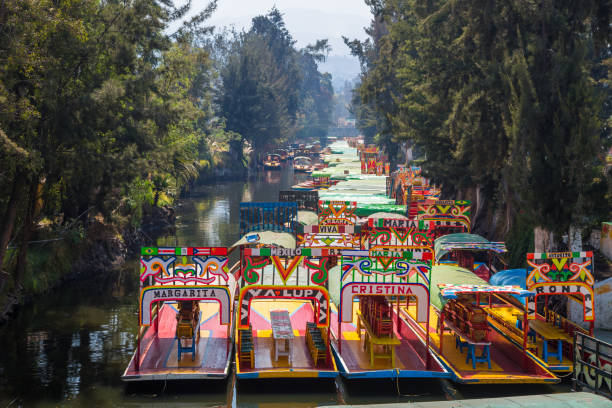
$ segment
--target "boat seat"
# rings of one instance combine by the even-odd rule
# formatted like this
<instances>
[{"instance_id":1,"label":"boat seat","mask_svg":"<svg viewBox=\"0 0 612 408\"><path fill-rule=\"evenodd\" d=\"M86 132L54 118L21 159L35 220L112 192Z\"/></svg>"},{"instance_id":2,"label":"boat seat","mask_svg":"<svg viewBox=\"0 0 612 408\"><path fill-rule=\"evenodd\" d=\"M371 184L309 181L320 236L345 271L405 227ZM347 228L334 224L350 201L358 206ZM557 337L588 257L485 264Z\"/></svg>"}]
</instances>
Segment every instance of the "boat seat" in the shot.
<instances>
[{"instance_id":1,"label":"boat seat","mask_svg":"<svg viewBox=\"0 0 612 408\"><path fill-rule=\"evenodd\" d=\"M310 353L316 367L321 362L325 362L327 359L327 345L323 334L316 324L311 322L307 322L306 327L306 342Z\"/></svg>"},{"instance_id":2,"label":"boat seat","mask_svg":"<svg viewBox=\"0 0 612 408\"><path fill-rule=\"evenodd\" d=\"M252 329L250 326L249 329L242 329L238 331L239 341L239 363L248 363L250 368L253 368L254 364L254 345L253 338Z\"/></svg>"}]
</instances>

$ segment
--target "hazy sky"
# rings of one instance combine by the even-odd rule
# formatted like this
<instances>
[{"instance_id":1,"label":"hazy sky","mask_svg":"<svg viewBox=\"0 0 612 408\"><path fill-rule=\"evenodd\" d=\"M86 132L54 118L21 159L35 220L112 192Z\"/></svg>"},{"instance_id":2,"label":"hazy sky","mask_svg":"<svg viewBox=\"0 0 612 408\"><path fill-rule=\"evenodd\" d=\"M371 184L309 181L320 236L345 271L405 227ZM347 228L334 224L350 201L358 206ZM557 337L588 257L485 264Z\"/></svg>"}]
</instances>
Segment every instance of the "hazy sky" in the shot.
<instances>
[{"instance_id":1,"label":"hazy sky","mask_svg":"<svg viewBox=\"0 0 612 408\"><path fill-rule=\"evenodd\" d=\"M332 49L330 55L348 55L349 51L342 41L341 36L364 39L366 35L362 29L369 24L371 17L369 9L362 0L218 0L218 8L208 23L217 27L221 26L232 25L239 29L249 27L251 20L254 16L264 14L275 5L283 13L287 28L297 42L297 47L302 47L319 39L328 38ZM208 4L208 0L193 0L193 8L197 10L202 9Z\"/></svg>"}]
</instances>

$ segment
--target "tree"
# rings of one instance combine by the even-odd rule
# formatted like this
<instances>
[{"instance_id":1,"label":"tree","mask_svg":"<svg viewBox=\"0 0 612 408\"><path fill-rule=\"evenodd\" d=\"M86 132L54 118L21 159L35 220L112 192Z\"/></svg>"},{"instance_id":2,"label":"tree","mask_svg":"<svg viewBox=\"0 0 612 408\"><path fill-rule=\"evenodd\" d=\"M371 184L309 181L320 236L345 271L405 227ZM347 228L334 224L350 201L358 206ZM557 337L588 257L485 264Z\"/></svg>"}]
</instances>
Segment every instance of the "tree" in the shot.
<instances>
[{"instance_id":1,"label":"tree","mask_svg":"<svg viewBox=\"0 0 612 408\"><path fill-rule=\"evenodd\" d=\"M375 17L368 32L371 40L346 42L362 62L363 71L356 105L363 112L361 126L376 124L379 143L407 141L416 145L425 155L424 170L434 182L441 184L446 195L472 195L482 198L479 207L484 208L475 225L498 235L509 233L519 213L536 224L561 234L568 231L570 225L587 226L611 213L610 203L605 204L606 178L603 173L602 153L610 146L610 134L601 107L609 105L609 92L601 85L606 70L601 68L609 51L610 6L605 3L591 1L569 4L547 1L535 3L492 1L488 2L445 0L426 2L392 0L368 1ZM598 86L592 77L598 75Z\"/></svg>"}]
</instances>

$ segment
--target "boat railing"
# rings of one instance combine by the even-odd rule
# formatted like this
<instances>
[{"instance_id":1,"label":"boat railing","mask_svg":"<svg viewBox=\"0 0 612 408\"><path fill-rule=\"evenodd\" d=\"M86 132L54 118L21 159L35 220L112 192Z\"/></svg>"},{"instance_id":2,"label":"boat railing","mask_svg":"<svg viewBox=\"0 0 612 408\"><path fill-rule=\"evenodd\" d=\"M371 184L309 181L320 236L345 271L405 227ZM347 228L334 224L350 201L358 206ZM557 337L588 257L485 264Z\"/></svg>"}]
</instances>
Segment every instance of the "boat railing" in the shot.
<instances>
[{"instance_id":1,"label":"boat railing","mask_svg":"<svg viewBox=\"0 0 612 408\"><path fill-rule=\"evenodd\" d=\"M266 230L278 232L287 232L296 235L297 225L297 217L298 205L294 202L242 202L240 205L240 236L252 231L264 231Z\"/></svg>"},{"instance_id":2,"label":"boat railing","mask_svg":"<svg viewBox=\"0 0 612 408\"><path fill-rule=\"evenodd\" d=\"M549 309L545 309L545 320L550 323L564 331L573 336L574 332L579 332L588 335L589 331L576 323Z\"/></svg>"},{"instance_id":3,"label":"boat railing","mask_svg":"<svg viewBox=\"0 0 612 408\"><path fill-rule=\"evenodd\" d=\"M573 387L575 391L581 388L587 388L599 395L612 399L612 344L600 340L578 331L574 332L574 351Z\"/></svg>"}]
</instances>

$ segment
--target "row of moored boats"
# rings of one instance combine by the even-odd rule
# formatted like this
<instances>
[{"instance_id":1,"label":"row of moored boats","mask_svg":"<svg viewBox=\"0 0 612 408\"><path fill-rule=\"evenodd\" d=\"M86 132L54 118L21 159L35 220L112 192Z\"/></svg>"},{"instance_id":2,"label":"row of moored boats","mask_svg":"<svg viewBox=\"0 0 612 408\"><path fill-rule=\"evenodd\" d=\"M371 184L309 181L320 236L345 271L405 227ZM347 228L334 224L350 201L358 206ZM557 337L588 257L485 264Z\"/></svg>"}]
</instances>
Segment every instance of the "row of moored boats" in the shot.
<instances>
[{"instance_id":1,"label":"row of moored boats","mask_svg":"<svg viewBox=\"0 0 612 408\"><path fill-rule=\"evenodd\" d=\"M573 333L592 334L594 317L593 256L591 252L528 253L524 269L509 270L505 264L506 245L471 233L471 202L441 197L441 190L430 184L417 166L401 166L391 171L387 158L376 148L353 138L336 142L318 152L319 169L311 173L310 180L263 202L240 203L240 240L228 247L207 247L205 242L178 248L142 247L139 307L139 332L135 353L122 378L127 381L227 378L234 359L237 379L318 377L332 379L340 375L347 379L382 378L447 378L460 383L554 383L573 370ZM584 306L583 322L573 322L548 305L561 296Z\"/></svg>"}]
</instances>

